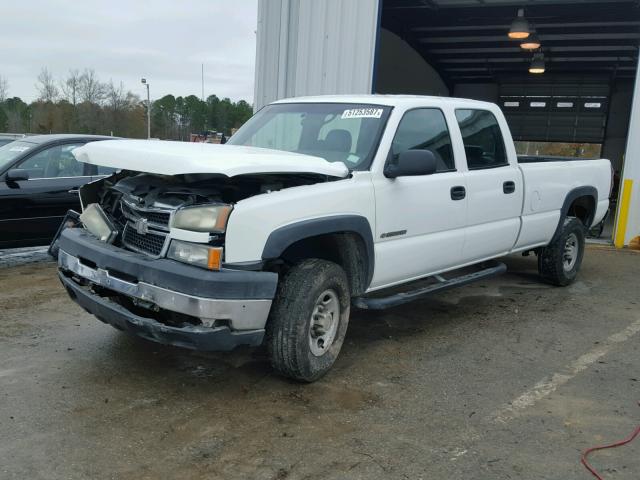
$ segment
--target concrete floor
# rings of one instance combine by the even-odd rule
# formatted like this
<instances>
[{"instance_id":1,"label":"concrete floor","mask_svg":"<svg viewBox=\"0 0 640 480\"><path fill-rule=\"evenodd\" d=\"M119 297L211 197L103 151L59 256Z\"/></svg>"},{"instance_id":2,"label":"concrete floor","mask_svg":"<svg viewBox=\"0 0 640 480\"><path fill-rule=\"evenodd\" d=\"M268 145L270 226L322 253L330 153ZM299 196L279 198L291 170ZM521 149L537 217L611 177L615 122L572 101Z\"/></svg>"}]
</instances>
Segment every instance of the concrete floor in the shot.
<instances>
[{"instance_id":1,"label":"concrete floor","mask_svg":"<svg viewBox=\"0 0 640 480\"><path fill-rule=\"evenodd\" d=\"M639 291L640 254L590 248L578 281L569 288L555 288L537 282L534 258L510 257L508 275L382 313L355 312L341 357L331 374L313 385L299 385L273 375L261 351L240 351L224 355L206 355L165 347L127 336L95 320L70 301L55 278L53 264L40 262L0 269L0 478L5 479L361 479L591 479L579 462L580 452L587 447L624 438L640 421L640 334ZM593 454L593 462L609 479L636 479L640 477L640 440L625 447Z\"/></svg>"}]
</instances>

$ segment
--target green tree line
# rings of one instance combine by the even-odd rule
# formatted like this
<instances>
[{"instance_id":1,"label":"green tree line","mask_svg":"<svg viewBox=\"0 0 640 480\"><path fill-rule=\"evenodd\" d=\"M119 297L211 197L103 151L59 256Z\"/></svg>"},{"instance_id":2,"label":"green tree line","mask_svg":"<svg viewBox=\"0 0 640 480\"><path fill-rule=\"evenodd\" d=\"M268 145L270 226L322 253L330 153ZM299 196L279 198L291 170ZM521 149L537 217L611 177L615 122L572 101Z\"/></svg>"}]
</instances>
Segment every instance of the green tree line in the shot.
<instances>
[{"instance_id":1,"label":"green tree line","mask_svg":"<svg viewBox=\"0 0 640 480\"><path fill-rule=\"evenodd\" d=\"M74 133L112 135L130 138L146 138L147 101L125 89L123 83L102 82L93 70L70 70L66 78L58 80L44 67L37 78L35 86L38 92L38 99L28 104L18 97L10 97L8 81L0 75L0 132L19 133ZM151 102L151 135L155 138L189 141L189 134L213 130L229 136L232 130L242 125L252 114L252 106L244 100L233 102L228 98L221 99L212 94L204 101L195 95L181 96L167 95Z\"/></svg>"}]
</instances>

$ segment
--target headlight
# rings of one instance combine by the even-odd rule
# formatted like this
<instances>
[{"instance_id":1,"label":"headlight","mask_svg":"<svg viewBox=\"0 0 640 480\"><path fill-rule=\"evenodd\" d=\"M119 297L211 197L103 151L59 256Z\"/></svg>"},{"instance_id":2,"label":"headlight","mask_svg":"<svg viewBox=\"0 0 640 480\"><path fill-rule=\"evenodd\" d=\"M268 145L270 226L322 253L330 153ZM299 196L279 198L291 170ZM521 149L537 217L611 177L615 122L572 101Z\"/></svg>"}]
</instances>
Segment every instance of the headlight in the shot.
<instances>
[{"instance_id":1,"label":"headlight","mask_svg":"<svg viewBox=\"0 0 640 480\"><path fill-rule=\"evenodd\" d=\"M108 218L100 206L96 202L88 205L80 216L80 219L86 229L100 240L111 244L117 235L117 231Z\"/></svg>"},{"instance_id":2,"label":"headlight","mask_svg":"<svg viewBox=\"0 0 640 480\"><path fill-rule=\"evenodd\" d=\"M203 206L188 207L178 210L173 217L172 227L192 231L222 233L225 231L228 218L232 208L230 205L207 205Z\"/></svg>"},{"instance_id":3,"label":"headlight","mask_svg":"<svg viewBox=\"0 0 640 480\"><path fill-rule=\"evenodd\" d=\"M172 240L167 253L167 257L181 262L194 265L211 270L219 270L221 266L222 252L223 249L219 247L211 247L207 245L185 242L176 240Z\"/></svg>"}]
</instances>

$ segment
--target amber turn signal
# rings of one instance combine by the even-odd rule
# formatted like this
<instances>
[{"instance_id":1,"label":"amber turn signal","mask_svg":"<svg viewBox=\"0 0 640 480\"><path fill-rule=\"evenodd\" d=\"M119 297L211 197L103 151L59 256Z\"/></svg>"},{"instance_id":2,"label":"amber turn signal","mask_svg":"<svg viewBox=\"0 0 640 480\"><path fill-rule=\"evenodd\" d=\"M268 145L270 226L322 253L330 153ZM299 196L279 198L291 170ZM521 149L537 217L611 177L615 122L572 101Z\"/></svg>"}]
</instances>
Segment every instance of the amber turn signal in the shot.
<instances>
[{"instance_id":1,"label":"amber turn signal","mask_svg":"<svg viewBox=\"0 0 640 480\"><path fill-rule=\"evenodd\" d=\"M222 248L209 248L207 268L211 270L220 270L221 266L222 256Z\"/></svg>"}]
</instances>

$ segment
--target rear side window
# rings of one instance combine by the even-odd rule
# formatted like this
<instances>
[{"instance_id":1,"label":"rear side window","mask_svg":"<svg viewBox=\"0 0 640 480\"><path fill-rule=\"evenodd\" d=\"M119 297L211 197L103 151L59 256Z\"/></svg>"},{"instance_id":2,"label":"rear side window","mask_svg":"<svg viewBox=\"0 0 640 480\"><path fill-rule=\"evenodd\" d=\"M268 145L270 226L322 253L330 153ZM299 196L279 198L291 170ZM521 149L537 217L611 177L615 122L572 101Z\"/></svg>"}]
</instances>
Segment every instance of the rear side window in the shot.
<instances>
[{"instance_id":1,"label":"rear side window","mask_svg":"<svg viewBox=\"0 0 640 480\"><path fill-rule=\"evenodd\" d=\"M116 168L101 166L97 166L97 175L110 175L114 173L117 169Z\"/></svg>"},{"instance_id":2,"label":"rear side window","mask_svg":"<svg viewBox=\"0 0 640 480\"><path fill-rule=\"evenodd\" d=\"M394 161L398 158L399 154L407 150L429 150L435 155L437 163L437 172L454 171L455 165L450 136L444 116L441 110L432 108L410 110L404 115L399 125L391 147L391 151Z\"/></svg>"},{"instance_id":3,"label":"rear side window","mask_svg":"<svg viewBox=\"0 0 640 480\"><path fill-rule=\"evenodd\" d=\"M485 110L465 109L456 110L456 116L462 135L469 170L492 168L508 165L508 163L502 133L496 118L491 112Z\"/></svg>"}]
</instances>

